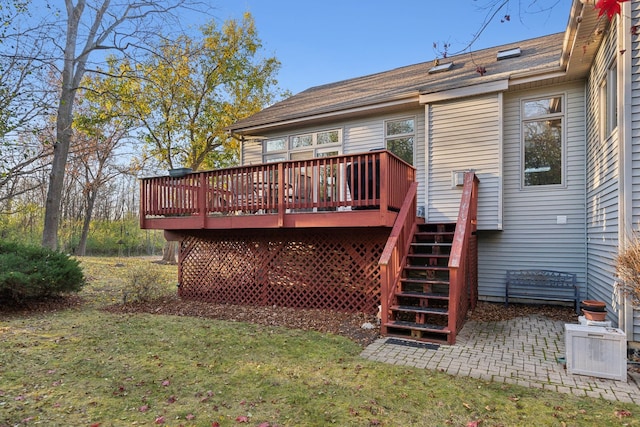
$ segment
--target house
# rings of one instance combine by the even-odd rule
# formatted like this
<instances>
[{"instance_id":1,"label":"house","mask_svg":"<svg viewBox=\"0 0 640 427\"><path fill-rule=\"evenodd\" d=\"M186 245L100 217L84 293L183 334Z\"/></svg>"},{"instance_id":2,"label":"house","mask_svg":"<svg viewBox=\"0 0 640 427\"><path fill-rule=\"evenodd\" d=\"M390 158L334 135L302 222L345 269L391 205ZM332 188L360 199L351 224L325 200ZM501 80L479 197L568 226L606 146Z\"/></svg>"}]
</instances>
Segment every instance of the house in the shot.
<instances>
[{"instance_id":1,"label":"house","mask_svg":"<svg viewBox=\"0 0 640 427\"><path fill-rule=\"evenodd\" d=\"M640 122L636 114L640 103L637 22L640 0L620 3L623 12L609 20L588 0L573 0L566 32L400 68L308 89L232 125L229 130L242 140L242 166L227 170L142 180L141 227L165 229L167 238L181 241L179 279L182 296L235 303L286 305L372 312L379 303L383 308L383 333L454 342L467 309L475 300L504 301L506 271L518 269L546 269L576 274L581 298L606 301L609 320L626 331L629 343L640 343L640 312L616 290L614 262L618 249L630 239L640 218Z\"/></svg>"}]
</instances>

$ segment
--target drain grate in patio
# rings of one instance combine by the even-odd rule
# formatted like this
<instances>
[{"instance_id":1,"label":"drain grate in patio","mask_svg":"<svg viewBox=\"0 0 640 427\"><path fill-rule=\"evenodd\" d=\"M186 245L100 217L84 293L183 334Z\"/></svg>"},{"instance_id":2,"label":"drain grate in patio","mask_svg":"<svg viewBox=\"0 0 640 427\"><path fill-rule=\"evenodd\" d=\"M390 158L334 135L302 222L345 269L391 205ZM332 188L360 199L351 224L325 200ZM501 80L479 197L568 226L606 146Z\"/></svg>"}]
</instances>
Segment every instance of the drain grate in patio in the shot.
<instances>
[{"instance_id":1,"label":"drain grate in patio","mask_svg":"<svg viewBox=\"0 0 640 427\"><path fill-rule=\"evenodd\" d=\"M394 338L390 338L385 341L385 344L390 344L410 347L414 348L418 348L432 350L439 350L439 344L425 343L420 342L408 341Z\"/></svg>"}]
</instances>

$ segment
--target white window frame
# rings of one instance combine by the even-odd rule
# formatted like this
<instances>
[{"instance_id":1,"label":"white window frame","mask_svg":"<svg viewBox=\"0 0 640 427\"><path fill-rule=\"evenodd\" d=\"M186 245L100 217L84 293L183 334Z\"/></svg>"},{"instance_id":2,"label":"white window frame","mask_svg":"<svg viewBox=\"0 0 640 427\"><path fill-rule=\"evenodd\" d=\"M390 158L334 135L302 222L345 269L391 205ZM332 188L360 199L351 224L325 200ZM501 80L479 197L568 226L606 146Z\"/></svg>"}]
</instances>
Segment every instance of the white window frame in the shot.
<instances>
[{"instance_id":1,"label":"white window frame","mask_svg":"<svg viewBox=\"0 0 640 427\"><path fill-rule=\"evenodd\" d=\"M343 146L343 128L331 128L310 132L300 133L270 138L263 142L263 162L266 163L274 161L290 160L296 153L311 152L314 158L323 153L329 151L336 151L342 154ZM329 132L337 132L338 136L338 141L334 143L328 143L318 144L318 136ZM267 151L268 142L280 140L285 141L285 149L279 150ZM296 138L306 137L311 135L311 144L298 147L292 147Z\"/></svg>"},{"instance_id":2,"label":"white window frame","mask_svg":"<svg viewBox=\"0 0 640 427\"><path fill-rule=\"evenodd\" d=\"M401 117L386 119L384 122L384 146L388 151L388 141L396 139L411 138L412 140L412 159L411 164L415 166L416 160L416 147L417 123L416 116L404 116L406 117ZM392 122L408 121L409 120L413 121L413 132L407 133L388 135L388 124Z\"/></svg>"},{"instance_id":3,"label":"white window frame","mask_svg":"<svg viewBox=\"0 0 640 427\"><path fill-rule=\"evenodd\" d=\"M615 58L608 67L600 85L599 95L600 101L600 130L601 140L605 141L612 135L617 128L618 124L618 86L617 63Z\"/></svg>"},{"instance_id":4,"label":"white window frame","mask_svg":"<svg viewBox=\"0 0 640 427\"><path fill-rule=\"evenodd\" d=\"M520 186L521 190L537 190L551 188L561 188L566 187L566 129L567 125L566 114L566 93L552 93L552 94L521 99L520 122L521 129L520 144ZM525 124L528 122L535 122L545 119L560 119L561 123L561 130L560 134L561 142L561 158L560 183L535 185L526 185L525 174ZM525 117L525 104L528 102L555 98L558 97L561 99L561 109L560 113L556 113L542 114L530 117Z\"/></svg>"}]
</instances>

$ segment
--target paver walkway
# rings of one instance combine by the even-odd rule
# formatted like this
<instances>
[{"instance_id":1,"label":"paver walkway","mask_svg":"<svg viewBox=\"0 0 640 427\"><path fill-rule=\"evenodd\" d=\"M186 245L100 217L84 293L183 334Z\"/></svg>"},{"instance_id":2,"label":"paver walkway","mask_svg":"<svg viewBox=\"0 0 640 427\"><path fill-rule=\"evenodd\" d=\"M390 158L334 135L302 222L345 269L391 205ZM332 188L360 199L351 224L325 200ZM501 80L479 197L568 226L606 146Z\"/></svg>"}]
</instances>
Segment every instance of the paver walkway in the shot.
<instances>
[{"instance_id":1,"label":"paver walkway","mask_svg":"<svg viewBox=\"0 0 640 427\"><path fill-rule=\"evenodd\" d=\"M627 382L570 374L564 369L564 365L558 362L558 358L565 356L564 322L551 320L541 316L533 315L499 322L486 322L468 321L458 335L455 346L441 345L436 349L432 346L390 338L380 338L365 349L360 356L370 360L425 369L439 370L453 375L466 376L496 382L502 382L572 394L640 404L640 375L630 371ZM406 345L392 344L399 341Z\"/></svg>"}]
</instances>

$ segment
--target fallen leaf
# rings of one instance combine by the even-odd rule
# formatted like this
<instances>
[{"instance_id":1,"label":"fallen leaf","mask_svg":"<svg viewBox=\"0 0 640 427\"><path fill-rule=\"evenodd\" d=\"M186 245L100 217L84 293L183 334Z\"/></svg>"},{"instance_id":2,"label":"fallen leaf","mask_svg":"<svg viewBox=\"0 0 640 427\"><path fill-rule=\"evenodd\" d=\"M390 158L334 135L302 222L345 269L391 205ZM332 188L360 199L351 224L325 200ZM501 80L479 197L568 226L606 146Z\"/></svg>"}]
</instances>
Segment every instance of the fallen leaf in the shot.
<instances>
[{"instance_id":1,"label":"fallen leaf","mask_svg":"<svg viewBox=\"0 0 640 427\"><path fill-rule=\"evenodd\" d=\"M172 395L173 396L171 396L167 399L167 403L172 404L176 402L177 400L177 398L176 397Z\"/></svg>"},{"instance_id":2,"label":"fallen leaf","mask_svg":"<svg viewBox=\"0 0 640 427\"><path fill-rule=\"evenodd\" d=\"M236 418L236 422L241 423L248 423L249 421L248 417L246 416L239 416Z\"/></svg>"},{"instance_id":3,"label":"fallen leaf","mask_svg":"<svg viewBox=\"0 0 640 427\"><path fill-rule=\"evenodd\" d=\"M163 416L162 416L155 418L155 424L164 424L165 420Z\"/></svg>"},{"instance_id":4,"label":"fallen leaf","mask_svg":"<svg viewBox=\"0 0 640 427\"><path fill-rule=\"evenodd\" d=\"M220 424L217 422L212 422L211 427L220 427Z\"/></svg>"},{"instance_id":5,"label":"fallen leaf","mask_svg":"<svg viewBox=\"0 0 640 427\"><path fill-rule=\"evenodd\" d=\"M471 406L467 403L463 403L465 402L461 403L463 404L463 406L469 410L471 410Z\"/></svg>"},{"instance_id":6,"label":"fallen leaf","mask_svg":"<svg viewBox=\"0 0 640 427\"><path fill-rule=\"evenodd\" d=\"M148 411L149 407L148 405L144 405L138 408L139 412L144 412Z\"/></svg>"},{"instance_id":7,"label":"fallen leaf","mask_svg":"<svg viewBox=\"0 0 640 427\"><path fill-rule=\"evenodd\" d=\"M479 420L474 420L476 421L471 421L466 424L466 427L478 427L480 425L481 421Z\"/></svg>"},{"instance_id":8,"label":"fallen leaf","mask_svg":"<svg viewBox=\"0 0 640 427\"><path fill-rule=\"evenodd\" d=\"M196 418L195 417L194 415L190 413L191 414L186 415L186 419L188 420L192 420Z\"/></svg>"},{"instance_id":9,"label":"fallen leaf","mask_svg":"<svg viewBox=\"0 0 640 427\"><path fill-rule=\"evenodd\" d=\"M165 380L161 383L163 384L161 385L165 387L170 385L170 381L169 380Z\"/></svg>"},{"instance_id":10,"label":"fallen leaf","mask_svg":"<svg viewBox=\"0 0 640 427\"><path fill-rule=\"evenodd\" d=\"M615 414L618 418L629 417L633 416L632 415L632 413L630 411L626 410L617 410L616 409Z\"/></svg>"}]
</instances>

